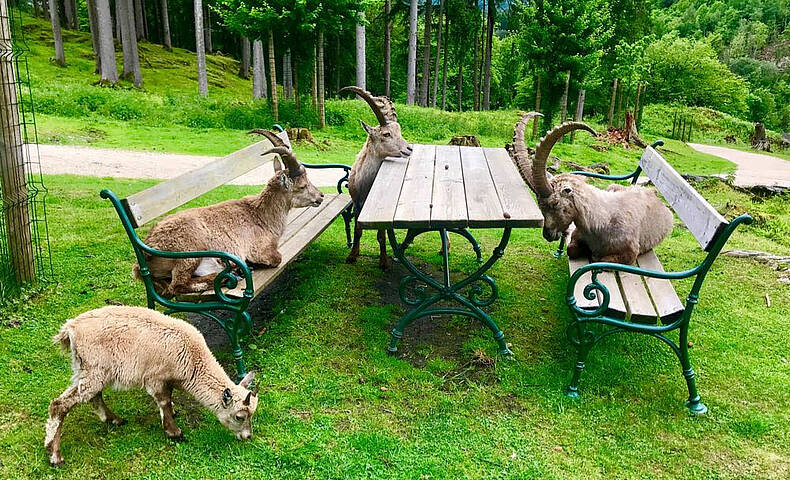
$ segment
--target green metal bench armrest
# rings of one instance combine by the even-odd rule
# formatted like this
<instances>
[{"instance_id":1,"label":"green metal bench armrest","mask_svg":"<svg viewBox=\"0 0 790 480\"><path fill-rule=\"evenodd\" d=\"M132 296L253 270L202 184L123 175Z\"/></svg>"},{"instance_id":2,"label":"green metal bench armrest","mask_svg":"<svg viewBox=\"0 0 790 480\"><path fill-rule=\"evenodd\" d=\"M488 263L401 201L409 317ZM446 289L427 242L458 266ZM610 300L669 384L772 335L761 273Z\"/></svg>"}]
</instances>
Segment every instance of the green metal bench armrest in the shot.
<instances>
[{"instance_id":1,"label":"green metal bench armrest","mask_svg":"<svg viewBox=\"0 0 790 480\"><path fill-rule=\"evenodd\" d=\"M342 194L342 187L344 183L348 186L348 180L351 168L351 166L343 164L315 164L301 163L305 168L322 169L343 169L345 173L337 182L337 192Z\"/></svg>"},{"instance_id":2,"label":"green metal bench armrest","mask_svg":"<svg viewBox=\"0 0 790 480\"><path fill-rule=\"evenodd\" d=\"M698 265L688 270L677 272L654 271L630 265L605 262L596 262L585 265L576 270L571 277L566 288L566 301L573 312L579 317L596 317L596 321L603 319L605 323L631 330L650 331L660 332L673 329L682 319L663 327L656 327L648 328L641 324L635 327L631 323L602 317L609 307L610 294L606 286L598 281L597 276L605 270L610 271L617 271L647 277L670 280L677 280L697 276L687 299L687 311L689 303L696 304L703 281L712 264L731 235L740 224L749 224L753 223L753 218L747 214L742 214L731 221L718 236L704 260ZM585 286L583 294L586 299L593 300L598 290L602 296L601 306L592 310L586 310L578 307L574 292L576 284L581 277L587 272L591 272L591 283Z\"/></svg>"},{"instance_id":3,"label":"green metal bench armrest","mask_svg":"<svg viewBox=\"0 0 790 480\"><path fill-rule=\"evenodd\" d=\"M623 175L608 175L582 171L576 171L570 172L574 174L594 178L614 181L631 180L632 184L636 183L642 171L641 167L637 166L637 168L631 173ZM657 140L651 144L652 149L664 145L663 140Z\"/></svg>"},{"instance_id":4,"label":"green metal bench armrest","mask_svg":"<svg viewBox=\"0 0 790 480\"><path fill-rule=\"evenodd\" d=\"M100 197L111 201L132 244L140 269L140 273L148 291L158 302L167 307L182 306L184 302L171 302L160 295L153 287L153 283L144 253L153 256L176 259L193 258L219 258L226 267L215 277L213 286L215 294L223 304L234 305L249 301L253 297L254 289L251 272L247 264L236 256L226 252L216 251L200 251L172 252L155 249L145 244L137 234L132 225L127 212L119 198L111 190L105 189L100 192ZM245 288L242 299L231 298L224 294L223 288L236 288L238 281L233 274L233 269L239 269L245 281Z\"/></svg>"}]
</instances>

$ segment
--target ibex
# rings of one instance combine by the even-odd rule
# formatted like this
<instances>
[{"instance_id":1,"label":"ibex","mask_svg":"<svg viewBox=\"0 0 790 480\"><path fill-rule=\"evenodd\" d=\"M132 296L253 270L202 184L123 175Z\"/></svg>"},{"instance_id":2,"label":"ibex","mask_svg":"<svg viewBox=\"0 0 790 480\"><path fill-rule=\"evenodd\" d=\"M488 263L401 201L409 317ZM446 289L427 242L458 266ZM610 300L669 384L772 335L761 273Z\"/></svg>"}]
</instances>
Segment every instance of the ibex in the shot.
<instances>
[{"instance_id":1,"label":"ibex","mask_svg":"<svg viewBox=\"0 0 790 480\"><path fill-rule=\"evenodd\" d=\"M288 146L273 132L257 129L255 133L265 135L275 146L262 154L277 153L287 166L284 171L279 160L274 159L275 173L260 194L232 200L205 207L185 210L168 216L154 226L145 241L152 248L167 251L194 251L217 250L233 254L249 264L274 267L280 264L281 256L278 250L278 244L286 225L287 214L291 208L321 205L323 194L308 179L304 169ZM182 293L201 292L210 288L215 277L224 268L215 258L172 259L153 256L149 258L148 265L157 285L170 280L161 293L170 296Z\"/></svg>"},{"instance_id":2,"label":"ibex","mask_svg":"<svg viewBox=\"0 0 790 480\"><path fill-rule=\"evenodd\" d=\"M241 440L249 439L252 434L251 420L258 405L257 394L247 389L255 374L249 372L237 386L228 376L210 351L202 334L192 325L150 309L139 307L112 306L89 311L65 323L52 341L71 351L72 384L59 396L50 403L44 443L50 463L57 466L64 464L60 446L63 421L71 409L78 404L89 402L101 421L114 425L124 424L123 420L110 410L103 399L102 392L105 387L126 388L143 388L153 397L160 409L162 426L169 438L179 439L183 433L174 420L172 393L175 388L183 389L216 415L219 421Z\"/></svg>"},{"instance_id":3,"label":"ibex","mask_svg":"<svg viewBox=\"0 0 790 480\"><path fill-rule=\"evenodd\" d=\"M652 249L662 241L673 228L673 214L652 190L638 186L612 185L605 191L588 184L586 177L572 174L563 174L552 177L546 170L546 163L552 148L565 134L575 130L585 130L592 134L597 135L592 128L582 122L569 122L561 124L550 131L540 140L533 156L527 149L524 139L524 129L529 120L541 115L535 111L523 116L514 128L513 158L522 176L538 198L538 205L544 216L543 236L548 241L557 241L568 229L572 222L576 227L567 246L567 252L570 258L589 256L594 261L633 264L639 255Z\"/></svg>"},{"instance_id":4,"label":"ibex","mask_svg":"<svg viewBox=\"0 0 790 480\"><path fill-rule=\"evenodd\" d=\"M352 198L355 221L354 236L352 248L346 260L347 263L355 263L359 255L360 242L362 234L362 230L357 220L381 165L387 157L407 157L412 153L412 148L402 137L401 130L394 107L390 99L384 96L374 97L368 92L356 86L348 86L339 91L352 91L367 102L377 118L379 125L375 126L370 126L361 121L363 129L367 132L368 136L362 149L358 154L350 172L348 183L349 193ZM385 230L378 230L377 237L380 249L379 266L383 270L389 268L389 258L386 251Z\"/></svg>"}]
</instances>

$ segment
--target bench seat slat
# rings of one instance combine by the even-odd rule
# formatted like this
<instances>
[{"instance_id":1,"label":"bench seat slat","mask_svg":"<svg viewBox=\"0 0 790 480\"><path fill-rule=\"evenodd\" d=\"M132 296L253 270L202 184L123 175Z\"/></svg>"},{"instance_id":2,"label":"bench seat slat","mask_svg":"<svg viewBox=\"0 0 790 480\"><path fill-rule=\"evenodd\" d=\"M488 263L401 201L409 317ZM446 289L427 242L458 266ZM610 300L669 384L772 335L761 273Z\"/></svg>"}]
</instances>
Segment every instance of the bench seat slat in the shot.
<instances>
[{"instance_id":1,"label":"bench seat slat","mask_svg":"<svg viewBox=\"0 0 790 480\"><path fill-rule=\"evenodd\" d=\"M258 295L263 289L276 279L295 258L337 218L351 203L351 197L346 194L327 194L319 207L310 207L292 210L289 214L289 220L280 243L279 249L282 256L281 264L274 268L260 268L252 271L253 283L255 288L254 295ZM192 294L180 295L177 299L181 301L192 301L214 296L214 291L212 289L199 294ZM242 279L235 289L225 289L225 294L232 297L242 297L246 284Z\"/></svg>"},{"instance_id":2,"label":"bench seat slat","mask_svg":"<svg viewBox=\"0 0 790 480\"><path fill-rule=\"evenodd\" d=\"M650 293L659 317L665 322L674 319L678 314L683 312L685 307L676 292L670 280L645 277L645 282ZM638 266L644 269L663 272L664 268L652 250L641 255L637 259Z\"/></svg>"},{"instance_id":3,"label":"bench seat slat","mask_svg":"<svg viewBox=\"0 0 790 480\"><path fill-rule=\"evenodd\" d=\"M622 272L617 272L620 281L623 297L625 301L628 313L632 321L648 321L651 323L655 323L657 317L655 309L642 277L633 274Z\"/></svg>"}]
</instances>

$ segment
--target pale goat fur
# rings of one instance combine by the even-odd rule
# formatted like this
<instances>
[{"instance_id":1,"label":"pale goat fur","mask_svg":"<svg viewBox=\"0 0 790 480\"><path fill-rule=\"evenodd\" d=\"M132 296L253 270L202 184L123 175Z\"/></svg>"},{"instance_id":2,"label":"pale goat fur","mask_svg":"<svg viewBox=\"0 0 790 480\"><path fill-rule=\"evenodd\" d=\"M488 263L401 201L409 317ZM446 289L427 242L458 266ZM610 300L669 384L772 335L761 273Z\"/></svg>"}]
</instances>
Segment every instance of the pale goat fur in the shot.
<instances>
[{"instance_id":1,"label":"pale goat fur","mask_svg":"<svg viewBox=\"0 0 790 480\"><path fill-rule=\"evenodd\" d=\"M607 190L601 190L587 183L587 177L571 174L566 174L550 177L545 170L546 161L553 146L564 134L576 129L583 129L595 133L589 126L578 122L570 122L559 126L547 133L537 146L534 155L529 153L524 143L524 129L528 119L537 116L534 112L524 116L516 126L514 137L514 159L524 178L537 195L539 207L544 216L543 237L549 241L555 241L568 231L572 222L575 226L567 248L568 255L572 258L588 256L594 261L633 264L639 255L651 250L667 236L673 227L673 214L651 189L638 186L611 185Z\"/></svg>"},{"instance_id":2,"label":"pale goat fur","mask_svg":"<svg viewBox=\"0 0 790 480\"><path fill-rule=\"evenodd\" d=\"M249 373L237 386L228 376L212 354L200 332L190 324L150 309L139 307L110 306L86 312L66 322L52 340L66 349L70 349L73 374L72 383L62 394L50 403L46 431L45 446L51 463L57 465L64 463L60 451L60 442L63 420L71 408L80 403L90 402L101 421L116 425L124 423L104 404L101 391L108 386L118 389L143 388L154 398L160 408L162 424L168 436L177 439L183 434L173 420L172 389L179 388L191 394L199 403L213 412L222 424L229 428L239 439L248 439L252 434L251 419L257 408L257 396L246 388L255 374Z\"/></svg>"},{"instance_id":3,"label":"pale goat fur","mask_svg":"<svg viewBox=\"0 0 790 480\"><path fill-rule=\"evenodd\" d=\"M283 158L290 167L285 170L278 170L279 161L275 160L275 174L261 193L204 207L185 210L168 216L155 225L145 240L146 244L155 249L166 251L197 251L214 250L233 254L248 264L275 267L281 263L282 258L278 248L280 239L286 227L287 215L291 208L295 208L320 205L324 195L312 184L301 166L294 158ZM151 256L146 260L157 286L170 278L169 284L160 289L164 295L172 296L181 293L200 292L210 289L215 276L225 268L216 258L173 259ZM295 176L289 173L298 167L302 173ZM135 266L135 274L139 276L139 266Z\"/></svg>"}]
</instances>

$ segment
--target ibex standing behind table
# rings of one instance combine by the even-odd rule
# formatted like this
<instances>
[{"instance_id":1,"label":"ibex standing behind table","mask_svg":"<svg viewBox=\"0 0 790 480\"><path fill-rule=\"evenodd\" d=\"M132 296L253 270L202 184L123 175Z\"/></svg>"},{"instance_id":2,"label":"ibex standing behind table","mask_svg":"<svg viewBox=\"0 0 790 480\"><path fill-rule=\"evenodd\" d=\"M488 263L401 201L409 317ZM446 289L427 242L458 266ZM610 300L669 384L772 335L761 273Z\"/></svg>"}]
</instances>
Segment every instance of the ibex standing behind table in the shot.
<instances>
[{"instance_id":1,"label":"ibex standing behind table","mask_svg":"<svg viewBox=\"0 0 790 480\"><path fill-rule=\"evenodd\" d=\"M556 241L569 229L571 222L576 226L566 250L570 258L589 256L594 261L633 264L639 255L652 249L662 241L673 228L673 214L652 190L638 186L612 185L605 191L588 184L586 177L572 174L563 174L552 177L546 171L546 163L552 148L566 133L581 129L597 135L592 128L582 122L567 122L552 129L539 142L533 156L529 153L524 140L524 129L529 120L540 115L536 112L529 112L517 123L514 130L513 157L524 179L538 197L538 205L544 216L543 236L548 241Z\"/></svg>"},{"instance_id":2,"label":"ibex standing behind table","mask_svg":"<svg viewBox=\"0 0 790 480\"><path fill-rule=\"evenodd\" d=\"M355 86L348 86L339 91L352 91L368 103L380 124L376 126L370 126L360 121L368 136L362 149L358 154L350 172L348 183L349 192L353 201L355 223L352 249L346 260L347 263L355 263L358 257L362 232L357 220L375 179L380 167L387 157L407 157L412 153L412 148L402 137L401 130L394 107L390 99L384 96L374 97L367 91ZM379 265L381 269L389 268L389 260L386 250L385 230L378 230L377 237L380 249Z\"/></svg>"}]
</instances>

